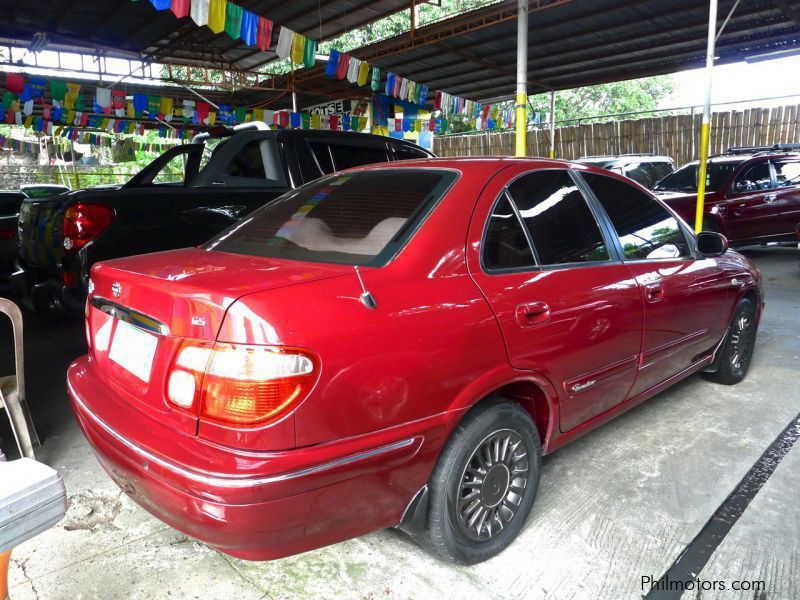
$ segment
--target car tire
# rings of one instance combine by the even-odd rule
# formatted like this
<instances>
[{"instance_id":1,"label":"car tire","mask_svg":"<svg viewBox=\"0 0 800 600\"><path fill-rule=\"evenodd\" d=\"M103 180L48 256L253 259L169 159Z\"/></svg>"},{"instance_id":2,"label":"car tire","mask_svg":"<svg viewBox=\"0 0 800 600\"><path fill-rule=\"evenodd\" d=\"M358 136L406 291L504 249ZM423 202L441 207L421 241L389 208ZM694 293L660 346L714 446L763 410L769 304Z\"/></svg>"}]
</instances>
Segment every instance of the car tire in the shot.
<instances>
[{"instance_id":1,"label":"car tire","mask_svg":"<svg viewBox=\"0 0 800 600\"><path fill-rule=\"evenodd\" d=\"M756 311L753 302L748 299L742 299L738 303L731 323L726 334L725 340L720 350L719 368L714 372L702 374L707 380L726 385L735 385L745 378L751 361L755 344L757 330L756 325Z\"/></svg>"},{"instance_id":2,"label":"car tire","mask_svg":"<svg viewBox=\"0 0 800 600\"><path fill-rule=\"evenodd\" d=\"M448 440L430 479L430 500L427 524L422 540L427 547L443 559L464 564L473 564L487 560L505 549L520 532L531 510L538 486L541 470L541 445L537 429L527 411L517 404L500 398L495 398L478 405L467 414Z\"/></svg>"}]
</instances>

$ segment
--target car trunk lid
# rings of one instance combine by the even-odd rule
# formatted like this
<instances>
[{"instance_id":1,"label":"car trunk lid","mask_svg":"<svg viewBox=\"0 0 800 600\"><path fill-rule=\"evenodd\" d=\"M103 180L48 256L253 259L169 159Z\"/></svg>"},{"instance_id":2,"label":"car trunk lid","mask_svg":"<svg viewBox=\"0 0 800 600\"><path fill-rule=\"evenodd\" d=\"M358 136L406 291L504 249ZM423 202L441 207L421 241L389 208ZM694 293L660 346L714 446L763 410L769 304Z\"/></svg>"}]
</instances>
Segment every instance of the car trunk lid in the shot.
<instances>
[{"instance_id":1,"label":"car trunk lid","mask_svg":"<svg viewBox=\"0 0 800 600\"><path fill-rule=\"evenodd\" d=\"M87 333L92 358L96 361L99 374L119 395L141 409L187 433L196 434L198 416L173 406L166 400L165 391L170 366L185 338L213 343L228 309L236 300L251 293L349 274L352 270L342 265L323 265L229 254L195 248L139 256L100 263L93 268L87 310Z\"/></svg>"}]
</instances>

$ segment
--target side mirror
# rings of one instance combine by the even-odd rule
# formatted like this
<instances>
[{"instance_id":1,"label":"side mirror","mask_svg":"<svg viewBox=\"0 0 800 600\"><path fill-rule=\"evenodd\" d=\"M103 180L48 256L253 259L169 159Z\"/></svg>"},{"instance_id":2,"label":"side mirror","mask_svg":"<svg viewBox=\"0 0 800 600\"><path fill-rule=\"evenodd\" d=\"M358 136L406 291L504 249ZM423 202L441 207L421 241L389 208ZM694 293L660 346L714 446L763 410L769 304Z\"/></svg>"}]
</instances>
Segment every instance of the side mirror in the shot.
<instances>
[{"instance_id":1,"label":"side mirror","mask_svg":"<svg viewBox=\"0 0 800 600\"><path fill-rule=\"evenodd\" d=\"M728 242L724 235L714 232L704 231L697 234L697 249L700 254L705 257L717 257L723 255L728 249Z\"/></svg>"}]
</instances>

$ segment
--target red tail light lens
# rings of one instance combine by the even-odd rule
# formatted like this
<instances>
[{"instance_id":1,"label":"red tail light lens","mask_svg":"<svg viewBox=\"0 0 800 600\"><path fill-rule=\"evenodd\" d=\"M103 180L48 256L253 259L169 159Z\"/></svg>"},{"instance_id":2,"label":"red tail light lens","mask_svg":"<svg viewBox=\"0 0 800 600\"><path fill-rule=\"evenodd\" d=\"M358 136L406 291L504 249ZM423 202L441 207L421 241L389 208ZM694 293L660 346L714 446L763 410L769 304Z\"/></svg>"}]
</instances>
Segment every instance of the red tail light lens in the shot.
<instances>
[{"instance_id":1,"label":"red tail light lens","mask_svg":"<svg viewBox=\"0 0 800 600\"><path fill-rule=\"evenodd\" d=\"M8 230L0 230L0 240L9 240L14 239L17 235L16 229L10 229Z\"/></svg>"},{"instance_id":2,"label":"red tail light lens","mask_svg":"<svg viewBox=\"0 0 800 600\"><path fill-rule=\"evenodd\" d=\"M109 206L102 204L75 203L67 208L63 223L63 243L65 250L74 252L78 250L100 234L112 223L115 217L114 210Z\"/></svg>"},{"instance_id":3,"label":"red tail light lens","mask_svg":"<svg viewBox=\"0 0 800 600\"><path fill-rule=\"evenodd\" d=\"M201 417L232 424L263 424L279 419L303 400L313 388L319 372L318 359L309 351L297 348L216 343L211 348L208 344L187 342L179 350L167 380L167 396L170 402L187 410L199 408Z\"/></svg>"}]
</instances>

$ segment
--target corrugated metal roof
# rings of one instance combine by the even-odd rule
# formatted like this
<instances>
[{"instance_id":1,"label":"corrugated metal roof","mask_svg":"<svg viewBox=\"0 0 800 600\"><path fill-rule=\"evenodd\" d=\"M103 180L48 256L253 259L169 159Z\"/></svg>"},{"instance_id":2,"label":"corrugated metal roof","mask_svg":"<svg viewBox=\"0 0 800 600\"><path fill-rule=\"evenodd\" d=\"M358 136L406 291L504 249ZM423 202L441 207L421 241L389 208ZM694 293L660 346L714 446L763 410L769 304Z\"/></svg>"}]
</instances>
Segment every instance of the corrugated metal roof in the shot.
<instances>
[{"instance_id":1,"label":"corrugated metal roof","mask_svg":"<svg viewBox=\"0 0 800 600\"><path fill-rule=\"evenodd\" d=\"M528 70L529 92L565 89L674 72L702 66L705 60L708 13L708 0L532 0L529 21ZM402 35L353 52L355 56L435 89L477 100L512 97L515 89L516 35L515 1L508 1L417 30L414 36ZM740 3L717 43L718 63L736 62L747 56L773 51L800 47L800 10L792 0L749 0ZM298 74L298 86L315 85L320 91L342 92L342 86L325 79L319 68L311 72ZM719 24L723 21L736 0L721 0L719 4Z\"/></svg>"}]
</instances>

